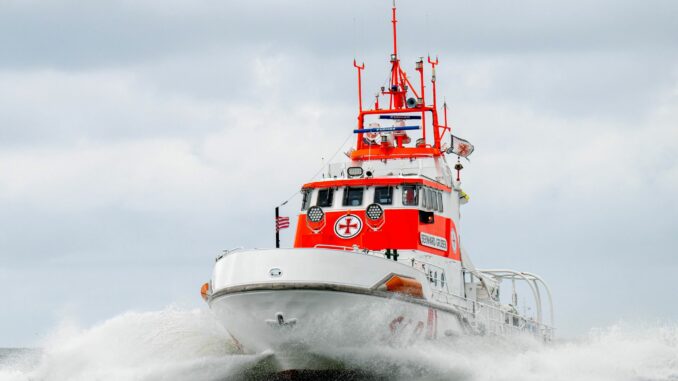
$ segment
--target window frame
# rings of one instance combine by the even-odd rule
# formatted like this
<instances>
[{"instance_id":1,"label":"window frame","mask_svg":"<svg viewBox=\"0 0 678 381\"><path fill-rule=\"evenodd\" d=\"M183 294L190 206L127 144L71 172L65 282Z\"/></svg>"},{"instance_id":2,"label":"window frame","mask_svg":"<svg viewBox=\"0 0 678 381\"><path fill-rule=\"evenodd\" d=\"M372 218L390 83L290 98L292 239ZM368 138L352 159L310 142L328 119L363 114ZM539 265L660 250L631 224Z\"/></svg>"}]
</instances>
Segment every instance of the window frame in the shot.
<instances>
[{"instance_id":1,"label":"window frame","mask_svg":"<svg viewBox=\"0 0 678 381\"><path fill-rule=\"evenodd\" d=\"M302 189L302 200L301 211L303 211L308 210L308 209L311 205L311 200L313 192L313 188L304 188L306 189Z\"/></svg>"},{"instance_id":2,"label":"window frame","mask_svg":"<svg viewBox=\"0 0 678 381\"><path fill-rule=\"evenodd\" d=\"M334 195L334 188L330 187L328 188L324 188L318 189L318 194L316 200L316 204L314 205L321 207L332 207L333 203ZM321 195L323 191L329 192L329 197L325 197L324 201L329 201L329 203L321 205L320 200L321 202Z\"/></svg>"},{"instance_id":3,"label":"window frame","mask_svg":"<svg viewBox=\"0 0 678 381\"><path fill-rule=\"evenodd\" d=\"M408 184L406 183L401 185L402 186L401 199L401 204L404 206L419 206L420 192L421 187L419 185L415 184ZM412 190L414 193L413 203L408 203L406 202L407 198L406 199L405 194L406 190Z\"/></svg>"},{"instance_id":4,"label":"window frame","mask_svg":"<svg viewBox=\"0 0 678 381\"><path fill-rule=\"evenodd\" d=\"M381 205L393 205L394 192L392 186L378 186L373 189L375 190L374 191L373 202L378 204ZM389 202L387 203L383 203L379 201L377 197L378 191L378 190L383 189L389 190L388 191L388 196Z\"/></svg>"},{"instance_id":5,"label":"window frame","mask_svg":"<svg viewBox=\"0 0 678 381\"><path fill-rule=\"evenodd\" d=\"M342 206L347 207L353 207L362 206L363 204L365 191L365 187L345 187L344 189L344 193L342 199ZM350 204L352 205L347 204L349 200L349 192L353 190L355 191L359 190L361 195L359 204L355 205Z\"/></svg>"},{"instance_id":6,"label":"window frame","mask_svg":"<svg viewBox=\"0 0 678 381\"><path fill-rule=\"evenodd\" d=\"M431 191L432 201L432 208L434 211L438 211L438 202L437 191L432 189Z\"/></svg>"}]
</instances>

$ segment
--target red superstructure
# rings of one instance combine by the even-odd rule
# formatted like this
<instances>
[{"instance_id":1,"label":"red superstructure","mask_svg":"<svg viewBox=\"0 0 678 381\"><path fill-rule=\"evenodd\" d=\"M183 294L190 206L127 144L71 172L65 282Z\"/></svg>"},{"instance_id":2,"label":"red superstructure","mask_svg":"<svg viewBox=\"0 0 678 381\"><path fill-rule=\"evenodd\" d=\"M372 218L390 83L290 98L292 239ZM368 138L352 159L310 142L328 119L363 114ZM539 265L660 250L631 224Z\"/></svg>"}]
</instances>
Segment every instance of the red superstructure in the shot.
<instances>
[{"instance_id":1,"label":"red superstructure","mask_svg":"<svg viewBox=\"0 0 678 381\"><path fill-rule=\"evenodd\" d=\"M427 62L431 68L431 103L427 104L423 57L415 62L415 70L418 74L419 86L415 87L402 67L398 53L396 7L392 7L393 49L390 58L391 68L388 85L381 88L371 109L363 109L362 96L362 72L366 66L353 61L358 75L358 96L357 139L355 149L348 153L351 162L331 165L322 180L305 184L302 189L304 198L296 232L295 247L356 247L372 250L385 250L389 253L395 253L399 250L417 250L460 260L460 249L458 231L460 189L455 189L455 182L444 156L448 148L441 145L445 133L451 131L447 124L447 115L445 105L443 124L439 121L435 70L439 60L428 57ZM380 108L380 96L388 99L387 107ZM419 135L411 137L408 132ZM381 126L385 122L393 125Z\"/></svg>"}]
</instances>

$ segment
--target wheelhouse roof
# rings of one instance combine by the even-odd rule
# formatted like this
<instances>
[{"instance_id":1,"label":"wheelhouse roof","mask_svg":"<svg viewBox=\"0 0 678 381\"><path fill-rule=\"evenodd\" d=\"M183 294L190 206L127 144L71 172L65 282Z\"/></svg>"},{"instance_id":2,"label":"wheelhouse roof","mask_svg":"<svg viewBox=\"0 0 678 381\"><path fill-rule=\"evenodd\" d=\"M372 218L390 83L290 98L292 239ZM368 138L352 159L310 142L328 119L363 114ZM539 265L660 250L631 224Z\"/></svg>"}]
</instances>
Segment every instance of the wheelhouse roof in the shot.
<instances>
[{"instance_id":1,"label":"wheelhouse roof","mask_svg":"<svg viewBox=\"0 0 678 381\"><path fill-rule=\"evenodd\" d=\"M406 184L416 184L428 186L432 188L447 192L451 192L451 188L440 183L426 178L418 177L398 177L376 178L363 178L341 179L329 179L307 183L303 185L303 188L320 188L354 186L382 186Z\"/></svg>"}]
</instances>

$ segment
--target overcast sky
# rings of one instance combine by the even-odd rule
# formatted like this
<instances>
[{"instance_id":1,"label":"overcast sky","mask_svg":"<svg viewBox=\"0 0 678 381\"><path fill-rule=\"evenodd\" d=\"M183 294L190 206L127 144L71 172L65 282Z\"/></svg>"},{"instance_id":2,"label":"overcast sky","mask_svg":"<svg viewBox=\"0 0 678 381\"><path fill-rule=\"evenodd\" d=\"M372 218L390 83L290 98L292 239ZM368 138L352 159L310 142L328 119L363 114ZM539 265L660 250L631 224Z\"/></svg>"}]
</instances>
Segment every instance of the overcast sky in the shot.
<instances>
[{"instance_id":1,"label":"overcast sky","mask_svg":"<svg viewBox=\"0 0 678 381\"><path fill-rule=\"evenodd\" d=\"M390 1L236 1L152 0L51 1L9 0L0 4L0 347L34 345L64 318L87 326L129 310L154 310L172 304L188 308L203 307L198 287L209 279L214 258L223 248L268 247L273 244L273 207L296 192L346 140L354 126L357 105L353 57L365 62L364 91L366 103L386 78L390 48ZM677 320L676 281L678 266L678 1L419 1L399 1L400 54L405 70L413 72L415 59L429 54L439 56L438 94L447 98L455 133L471 141L477 148L463 172L463 185L472 201L463 207L462 240L478 267L511 267L541 273L551 284L556 302L556 320L561 335L572 336L622 320L640 321ZM298 211L299 198L294 198L282 213L293 217ZM293 229L283 232L284 244L291 245Z\"/></svg>"}]
</instances>

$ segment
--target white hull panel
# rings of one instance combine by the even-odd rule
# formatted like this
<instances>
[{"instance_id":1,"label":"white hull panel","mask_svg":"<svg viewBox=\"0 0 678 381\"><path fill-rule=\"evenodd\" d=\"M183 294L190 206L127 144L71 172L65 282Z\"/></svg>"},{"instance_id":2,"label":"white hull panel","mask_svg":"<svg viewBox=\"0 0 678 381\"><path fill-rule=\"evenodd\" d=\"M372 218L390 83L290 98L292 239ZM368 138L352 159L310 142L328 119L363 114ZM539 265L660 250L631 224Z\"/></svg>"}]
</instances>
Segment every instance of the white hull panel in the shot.
<instances>
[{"instance_id":1,"label":"white hull panel","mask_svg":"<svg viewBox=\"0 0 678 381\"><path fill-rule=\"evenodd\" d=\"M242 346L245 351L259 353L271 350L277 353L286 352L322 353L324 348L354 347L366 344L383 343L389 345L407 345L417 340L432 339L443 336L451 336L463 333L463 329L456 315L419 304L391 298L334 291L289 289L278 290L239 292L216 297L211 302L211 306L221 323Z\"/></svg>"},{"instance_id":2,"label":"white hull panel","mask_svg":"<svg viewBox=\"0 0 678 381\"><path fill-rule=\"evenodd\" d=\"M395 274L416 280L422 285L424 295L431 295L428 279L423 273L404 263L359 253L322 249L279 249L232 252L217 261L212 279L210 305L221 323L242 346L245 351L260 353L271 349L277 353L294 351L315 352L325 345L335 347L353 347L362 343L386 343L390 345L402 345L421 339L429 339L460 334L464 330L452 305L445 308L424 298L418 298L380 290L376 287Z\"/></svg>"}]
</instances>

